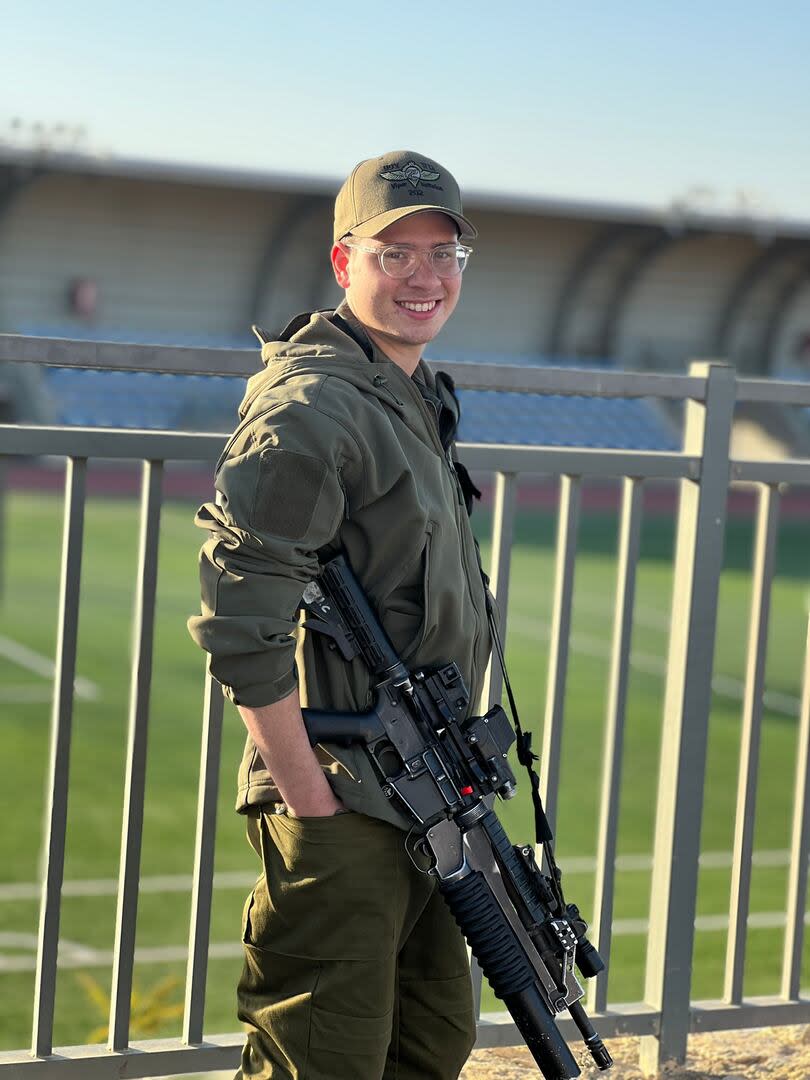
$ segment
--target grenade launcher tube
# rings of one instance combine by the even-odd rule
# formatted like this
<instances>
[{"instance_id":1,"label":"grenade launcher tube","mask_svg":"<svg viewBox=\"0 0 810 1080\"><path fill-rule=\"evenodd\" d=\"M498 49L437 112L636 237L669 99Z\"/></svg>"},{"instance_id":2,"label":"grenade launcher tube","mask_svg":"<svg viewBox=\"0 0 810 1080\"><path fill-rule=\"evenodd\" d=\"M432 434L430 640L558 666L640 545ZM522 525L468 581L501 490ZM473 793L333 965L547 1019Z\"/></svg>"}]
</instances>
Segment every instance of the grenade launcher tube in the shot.
<instances>
[{"instance_id":1,"label":"grenade launcher tube","mask_svg":"<svg viewBox=\"0 0 810 1080\"><path fill-rule=\"evenodd\" d=\"M535 972L516 938L513 930L480 872L476 871L452 882L439 882L439 888L456 921L494 992L505 1004L520 1033L546 1080L570 1080L580 1075L580 1071L537 987Z\"/></svg>"}]
</instances>

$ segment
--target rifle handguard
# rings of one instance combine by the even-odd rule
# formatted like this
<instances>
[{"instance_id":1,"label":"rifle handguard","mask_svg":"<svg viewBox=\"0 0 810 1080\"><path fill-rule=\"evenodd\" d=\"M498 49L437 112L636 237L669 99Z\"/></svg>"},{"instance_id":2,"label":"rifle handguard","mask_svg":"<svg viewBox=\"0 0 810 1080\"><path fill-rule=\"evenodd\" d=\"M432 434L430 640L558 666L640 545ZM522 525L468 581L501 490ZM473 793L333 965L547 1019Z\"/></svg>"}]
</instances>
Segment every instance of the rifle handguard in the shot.
<instances>
[{"instance_id":1,"label":"rifle handguard","mask_svg":"<svg viewBox=\"0 0 810 1080\"><path fill-rule=\"evenodd\" d=\"M580 1075L580 1071L535 984L535 975L531 965L516 941L509 923L480 873L475 872L453 882L439 884L439 888L454 917L495 994L504 1002L531 1053L547 1080L570 1080Z\"/></svg>"}]
</instances>

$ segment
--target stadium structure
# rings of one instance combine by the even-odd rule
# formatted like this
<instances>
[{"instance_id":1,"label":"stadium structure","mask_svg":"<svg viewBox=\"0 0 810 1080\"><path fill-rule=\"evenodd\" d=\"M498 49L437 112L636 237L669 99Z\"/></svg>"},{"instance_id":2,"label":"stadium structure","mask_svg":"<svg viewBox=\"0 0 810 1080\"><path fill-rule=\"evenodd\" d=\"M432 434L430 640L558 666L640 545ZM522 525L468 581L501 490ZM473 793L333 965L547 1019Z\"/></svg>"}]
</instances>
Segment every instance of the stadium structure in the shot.
<instances>
[{"instance_id":1,"label":"stadium structure","mask_svg":"<svg viewBox=\"0 0 810 1080\"><path fill-rule=\"evenodd\" d=\"M806 883L810 849L810 643L807 605L807 492L810 487L810 224L471 193L464 202L481 231L458 313L430 349L464 394L463 461L491 496L482 524L484 553L526 716L542 723L542 792L546 813L565 839L566 868L593 897L591 936L608 964L588 995L601 1036L639 1035L639 1066L646 1074L685 1058L689 1033L753 1028L809 1022ZM202 663L183 626L199 599L190 501L211 497L211 474L247 373L261 362L248 327L280 328L293 313L337 301L328 258L334 179L249 174L56 154L26 155L0 150L0 404L15 423L0 423L0 687L7 747L0 779L16 824L0 836L6 876L0 885L5 930L0 937L0 1076L75 1080L178 1075L236 1066L243 1038L231 1031L237 942L230 890L256 880L247 847L216 839L233 794L218 778L240 754L243 735L209 670L199 711ZM479 1047L513 1046L517 1034L476 972ZM491 670L481 708L501 700L501 679ZM166 1003L182 965L186 973L184 1006ZM515 799L503 811L523 830L523 810ZM106 1026L89 1029L99 1003ZM136 975L155 987L136 995Z\"/></svg>"},{"instance_id":2,"label":"stadium structure","mask_svg":"<svg viewBox=\"0 0 810 1080\"><path fill-rule=\"evenodd\" d=\"M252 346L251 323L279 329L297 311L333 306L339 297L328 259L332 205L339 180L110 159L54 152L27 153L0 147L0 332L63 338L226 347ZM810 222L706 214L675 206L658 212L633 206L516 197L472 190L465 202L480 231L458 311L429 354L436 359L681 372L694 357L728 360L743 375L810 376ZM0 368L6 415L42 421L115 426L223 430L231 425L242 382L50 370L43 375L18 364ZM464 439L671 449L679 444L678 417L647 401L522 400L466 393ZM777 406L738 409L738 440L754 434L757 455L801 455L808 444L807 416Z\"/></svg>"}]
</instances>

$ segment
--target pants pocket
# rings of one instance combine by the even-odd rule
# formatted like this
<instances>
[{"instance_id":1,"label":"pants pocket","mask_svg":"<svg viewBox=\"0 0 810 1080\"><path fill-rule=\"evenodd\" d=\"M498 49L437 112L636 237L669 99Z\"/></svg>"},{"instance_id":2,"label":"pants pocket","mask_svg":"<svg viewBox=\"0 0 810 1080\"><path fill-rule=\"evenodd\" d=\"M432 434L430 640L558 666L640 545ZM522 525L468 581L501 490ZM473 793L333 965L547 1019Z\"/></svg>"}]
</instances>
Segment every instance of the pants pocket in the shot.
<instances>
[{"instance_id":1,"label":"pants pocket","mask_svg":"<svg viewBox=\"0 0 810 1080\"><path fill-rule=\"evenodd\" d=\"M398 847L402 845L401 832L392 826L361 814L345 814L321 818L293 818L287 815L266 814L261 817L261 845L265 874L254 890L245 911L243 939L246 945L294 957L326 962L334 960L355 961L390 955L395 945L395 904L391 901L395 890Z\"/></svg>"},{"instance_id":2,"label":"pants pocket","mask_svg":"<svg viewBox=\"0 0 810 1080\"><path fill-rule=\"evenodd\" d=\"M380 1016L353 1016L332 1012L316 1005L312 1012L311 1035L311 1047L313 1051L326 1051L342 1057L358 1059L377 1059L382 1063L385 1059L391 1037L392 1011L388 1011Z\"/></svg>"},{"instance_id":3,"label":"pants pocket","mask_svg":"<svg viewBox=\"0 0 810 1080\"><path fill-rule=\"evenodd\" d=\"M301 1080L308 1075L308 1062L312 1013L312 1001L319 975L319 966L246 944L243 972L237 988L238 1017L247 1027L247 1040L242 1053L241 1077L262 1080L270 1076Z\"/></svg>"},{"instance_id":4,"label":"pants pocket","mask_svg":"<svg viewBox=\"0 0 810 1080\"><path fill-rule=\"evenodd\" d=\"M371 1080L382 1075L391 1040L393 1013L394 960L388 965L344 962L318 963L282 955L247 945L244 973L238 989L239 1016L248 1026L246 1045L243 1052L241 1077L245 1080L276 1080Z\"/></svg>"}]
</instances>

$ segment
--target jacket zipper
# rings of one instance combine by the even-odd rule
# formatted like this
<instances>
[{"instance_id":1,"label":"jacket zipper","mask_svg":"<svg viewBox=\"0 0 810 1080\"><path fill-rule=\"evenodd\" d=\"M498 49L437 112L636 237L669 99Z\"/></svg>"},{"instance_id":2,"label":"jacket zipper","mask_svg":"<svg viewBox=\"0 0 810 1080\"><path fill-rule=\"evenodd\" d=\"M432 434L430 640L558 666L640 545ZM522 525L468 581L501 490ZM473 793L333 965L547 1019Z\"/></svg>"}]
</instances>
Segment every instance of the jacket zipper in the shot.
<instances>
[{"instance_id":1,"label":"jacket zipper","mask_svg":"<svg viewBox=\"0 0 810 1080\"><path fill-rule=\"evenodd\" d=\"M375 387L379 389L384 389L398 406L405 407L405 403L397 397L388 385L388 379L385 375L378 373L373 376L372 382Z\"/></svg>"},{"instance_id":2,"label":"jacket zipper","mask_svg":"<svg viewBox=\"0 0 810 1080\"><path fill-rule=\"evenodd\" d=\"M466 512L466 507L463 507L458 477L449 457L450 447L446 452L441 443L435 422L428 411L428 407L410 377L402 376L408 379L410 394L417 399L417 406L426 420L430 436L444 463L444 467L451 471L456 498L455 513L456 527L464 565L468 593L473 609L476 614L476 626L473 638L472 663L472 681L477 683L477 658L482 625L484 625L486 612L483 619L471 584L471 569L462 525L459 518L461 507ZM476 573L476 578L480 580L480 574Z\"/></svg>"}]
</instances>

